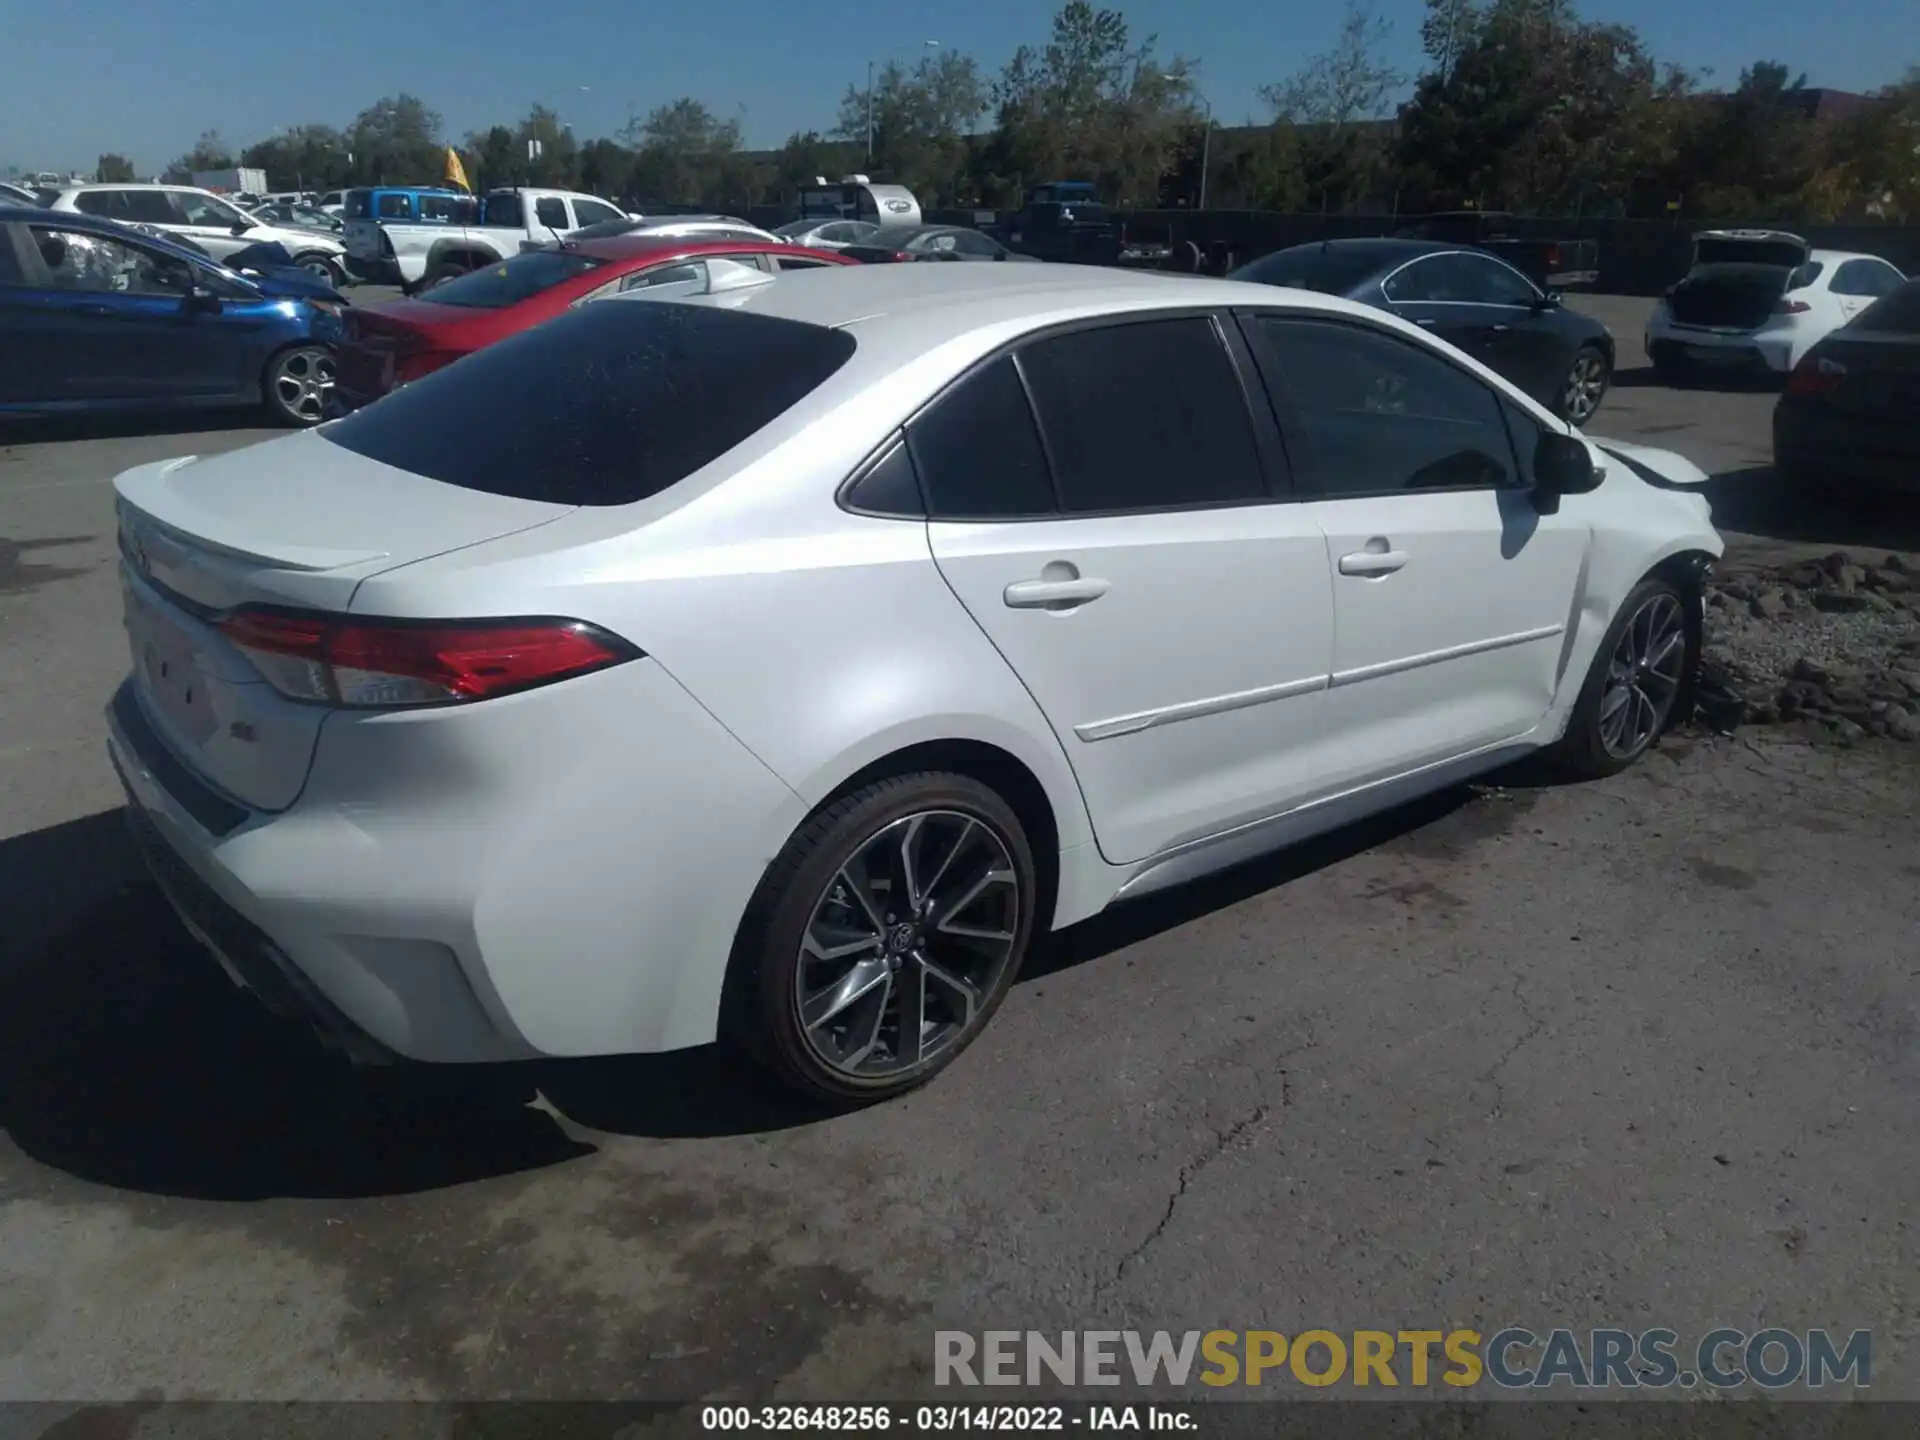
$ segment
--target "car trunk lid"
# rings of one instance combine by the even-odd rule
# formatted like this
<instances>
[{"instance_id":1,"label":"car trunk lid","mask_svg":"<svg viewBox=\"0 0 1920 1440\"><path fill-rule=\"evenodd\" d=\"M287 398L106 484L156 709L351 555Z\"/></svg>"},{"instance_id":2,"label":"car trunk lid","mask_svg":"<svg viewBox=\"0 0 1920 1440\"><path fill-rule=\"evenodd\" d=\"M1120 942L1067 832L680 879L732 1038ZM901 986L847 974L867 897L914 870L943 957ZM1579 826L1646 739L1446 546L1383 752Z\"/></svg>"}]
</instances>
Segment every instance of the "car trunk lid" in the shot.
<instances>
[{"instance_id":1,"label":"car trunk lid","mask_svg":"<svg viewBox=\"0 0 1920 1440\"><path fill-rule=\"evenodd\" d=\"M1837 411L1903 422L1920 411L1920 335L1847 327L1826 338L1812 358L1826 360L1828 403Z\"/></svg>"},{"instance_id":2,"label":"car trunk lid","mask_svg":"<svg viewBox=\"0 0 1920 1440\"><path fill-rule=\"evenodd\" d=\"M1770 266L1789 271L1807 262L1812 249L1804 238L1788 232L1765 230L1716 230L1697 233L1694 237L1693 267L1729 264L1745 264Z\"/></svg>"},{"instance_id":3,"label":"car trunk lid","mask_svg":"<svg viewBox=\"0 0 1920 1440\"><path fill-rule=\"evenodd\" d=\"M124 473L117 481L124 621L132 657L132 683L144 714L167 747L220 792L255 810L277 811L294 803L304 783L327 708L282 697L220 628L221 617L241 606L260 605L345 613L357 586L372 574L551 522L574 508L474 492L417 476L348 452L311 432L215 457L158 462Z\"/></svg>"},{"instance_id":4,"label":"car trunk lid","mask_svg":"<svg viewBox=\"0 0 1920 1440\"><path fill-rule=\"evenodd\" d=\"M1748 262L1727 262L1700 266L1670 290L1666 298L1671 316L1677 324L1710 329L1740 331L1753 330L1764 324L1785 292L1794 267Z\"/></svg>"},{"instance_id":5,"label":"car trunk lid","mask_svg":"<svg viewBox=\"0 0 1920 1440\"><path fill-rule=\"evenodd\" d=\"M337 358L341 388L362 396L385 394L401 376L403 360L430 351L463 352L474 347L474 339L466 333L491 312L464 311L415 300L399 300L375 307L355 307L344 311L342 340Z\"/></svg>"}]
</instances>

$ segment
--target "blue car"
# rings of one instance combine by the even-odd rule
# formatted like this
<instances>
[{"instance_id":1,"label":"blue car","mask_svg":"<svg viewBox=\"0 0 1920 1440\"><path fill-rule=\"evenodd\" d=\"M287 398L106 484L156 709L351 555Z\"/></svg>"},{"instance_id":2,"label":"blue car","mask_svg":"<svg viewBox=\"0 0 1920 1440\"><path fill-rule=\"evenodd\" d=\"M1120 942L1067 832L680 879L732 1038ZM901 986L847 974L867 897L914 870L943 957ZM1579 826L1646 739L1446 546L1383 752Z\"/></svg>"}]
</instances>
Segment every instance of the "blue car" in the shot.
<instances>
[{"instance_id":1,"label":"blue car","mask_svg":"<svg viewBox=\"0 0 1920 1440\"><path fill-rule=\"evenodd\" d=\"M324 418L345 302L330 285L303 271L278 265L265 249L241 272L164 238L97 217L0 203L0 416L82 414L127 410L259 405L276 424L305 428Z\"/></svg>"}]
</instances>

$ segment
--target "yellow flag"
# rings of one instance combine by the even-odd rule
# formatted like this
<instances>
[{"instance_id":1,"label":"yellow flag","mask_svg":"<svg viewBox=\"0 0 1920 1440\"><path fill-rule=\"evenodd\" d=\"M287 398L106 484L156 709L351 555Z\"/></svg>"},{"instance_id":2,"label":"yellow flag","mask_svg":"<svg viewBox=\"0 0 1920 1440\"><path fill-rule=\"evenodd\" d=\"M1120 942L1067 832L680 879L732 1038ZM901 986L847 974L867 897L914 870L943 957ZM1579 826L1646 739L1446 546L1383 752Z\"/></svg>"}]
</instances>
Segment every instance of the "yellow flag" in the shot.
<instances>
[{"instance_id":1,"label":"yellow flag","mask_svg":"<svg viewBox=\"0 0 1920 1440\"><path fill-rule=\"evenodd\" d=\"M452 146L446 149L445 180L464 191L470 191L470 186L459 154Z\"/></svg>"}]
</instances>

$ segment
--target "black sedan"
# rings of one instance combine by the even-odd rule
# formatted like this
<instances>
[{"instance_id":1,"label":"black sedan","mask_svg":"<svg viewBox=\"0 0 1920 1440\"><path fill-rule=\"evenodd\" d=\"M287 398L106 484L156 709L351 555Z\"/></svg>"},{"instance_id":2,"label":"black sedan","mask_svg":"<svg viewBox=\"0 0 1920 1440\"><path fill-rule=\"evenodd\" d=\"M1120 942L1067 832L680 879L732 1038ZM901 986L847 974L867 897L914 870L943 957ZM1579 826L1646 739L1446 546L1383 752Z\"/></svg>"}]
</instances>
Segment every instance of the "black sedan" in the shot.
<instances>
[{"instance_id":1,"label":"black sedan","mask_svg":"<svg viewBox=\"0 0 1920 1440\"><path fill-rule=\"evenodd\" d=\"M1012 252L984 232L962 226L911 226L907 227L886 227L854 244L842 247L842 253L862 263L883 263L917 261L1028 261L1033 258Z\"/></svg>"},{"instance_id":2,"label":"black sedan","mask_svg":"<svg viewBox=\"0 0 1920 1440\"><path fill-rule=\"evenodd\" d=\"M1438 335L1510 380L1573 424L1584 424L1600 405L1610 382L1615 353L1614 339L1602 323L1563 307L1557 294L1544 292L1506 262L1482 252L1430 241L1382 238L1334 240L1275 251L1231 272L1228 278L1335 295L1390 311Z\"/></svg>"},{"instance_id":3,"label":"black sedan","mask_svg":"<svg viewBox=\"0 0 1920 1440\"><path fill-rule=\"evenodd\" d=\"M1775 470L1790 483L1827 481L1862 488L1920 495L1920 280L1910 280L1816 343L1790 373L1773 415Z\"/></svg>"}]
</instances>

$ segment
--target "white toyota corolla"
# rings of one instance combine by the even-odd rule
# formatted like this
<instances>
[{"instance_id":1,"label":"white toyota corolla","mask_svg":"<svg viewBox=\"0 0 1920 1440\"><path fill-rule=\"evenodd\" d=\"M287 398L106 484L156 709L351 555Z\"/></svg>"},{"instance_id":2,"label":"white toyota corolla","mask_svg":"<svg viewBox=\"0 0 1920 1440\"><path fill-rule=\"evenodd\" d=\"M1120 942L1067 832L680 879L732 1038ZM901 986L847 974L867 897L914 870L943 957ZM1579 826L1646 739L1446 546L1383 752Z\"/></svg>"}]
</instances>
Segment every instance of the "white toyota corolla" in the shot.
<instances>
[{"instance_id":1,"label":"white toyota corolla","mask_svg":"<svg viewBox=\"0 0 1920 1440\"><path fill-rule=\"evenodd\" d=\"M736 1035L787 1080L818 1095L862 1100L912 1087L957 1055L1001 1003L1035 935L1546 748L1590 774L1631 764L1678 712L1699 642L1701 576L1721 549L1693 466L1671 454L1590 441L1448 345L1376 309L1266 286L1070 267L886 266L740 282L691 298L621 298L585 306L316 430L219 456L143 465L116 481L132 674L110 705L110 750L152 869L186 921L236 979L358 1057L450 1062L660 1051Z\"/></svg>"}]
</instances>

